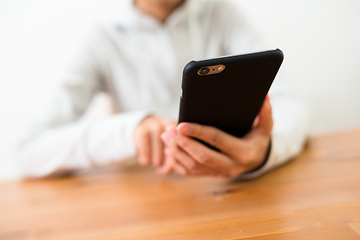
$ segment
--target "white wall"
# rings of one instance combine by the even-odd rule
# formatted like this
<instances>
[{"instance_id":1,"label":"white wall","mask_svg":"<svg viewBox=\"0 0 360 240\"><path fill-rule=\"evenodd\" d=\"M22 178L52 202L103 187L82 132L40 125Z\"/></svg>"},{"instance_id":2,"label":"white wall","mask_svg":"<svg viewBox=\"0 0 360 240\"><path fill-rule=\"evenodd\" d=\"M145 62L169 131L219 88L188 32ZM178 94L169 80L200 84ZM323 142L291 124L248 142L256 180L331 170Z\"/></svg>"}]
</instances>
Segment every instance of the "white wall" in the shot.
<instances>
[{"instance_id":1,"label":"white wall","mask_svg":"<svg viewBox=\"0 0 360 240\"><path fill-rule=\"evenodd\" d=\"M360 32L360 1L352 0L338 1L334 0L300 1L288 1L282 0L276 1L256 0L258 1L243 0L236 1L243 11L272 46L282 49L285 54L283 69L286 73L288 78L303 97L307 100L312 107L315 120L313 131L316 134L354 128L360 128Z\"/></svg>"},{"instance_id":2,"label":"white wall","mask_svg":"<svg viewBox=\"0 0 360 240\"><path fill-rule=\"evenodd\" d=\"M304 1L289 1L241 0L235 2L272 47L281 48L285 53L285 61L282 69L298 91L310 104L314 110L315 125L312 132L316 134L360 127L360 113L358 105L360 101L360 45L360 2L355 0L334 1L330 0ZM115 15L117 9L121 7L123 0L30 0L0 0L0 141L0 180L16 178L16 168L13 160L12 151L15 141L21 134L24 126L41 97L52 82L51 76L59 72L65 58L87 27L98 18Z\"/></svg>"}]
</instances>

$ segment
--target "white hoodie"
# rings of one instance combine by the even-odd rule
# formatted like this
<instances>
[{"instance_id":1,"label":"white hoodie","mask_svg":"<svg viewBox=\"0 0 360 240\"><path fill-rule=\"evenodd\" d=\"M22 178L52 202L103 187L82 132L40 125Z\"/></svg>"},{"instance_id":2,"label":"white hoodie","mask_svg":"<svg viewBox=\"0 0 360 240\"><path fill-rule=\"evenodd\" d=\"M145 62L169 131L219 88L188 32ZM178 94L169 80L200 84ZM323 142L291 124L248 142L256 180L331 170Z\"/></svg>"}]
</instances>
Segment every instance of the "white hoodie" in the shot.
<instances>
[{"instance_id":1,"label":"white hoodie","mask_svg":"<svg viewBox=\"0 0 360 240\"><path fill-rule=\"evenodd\" d=\"M25 177L37 177L72 170L85 169L120 162L136 156L136 150L133 137L133 133L136 127L145 116L153 114L177 119L178 112L182 69L188 61L265 50L258 39L232 5L223 1L216 2L188 1L180 7L163 24L139 11L129 2L127 8L119 10L119 20L98 26L88 37L65 70L60 82L50 93L39 109L19 149L19 165ZM260 170L240 176L240 178L252 178L260 175L271 169L284 163L300 152L308 134L309 126L309 118L305 106L287 90L282 80L276 79L270 93L273 110L274 126L272 134L272 148L266 164ZM88 123L79 120L95 94L102 91L108 93L113 101L117 113L94 122Z\"/></svg>"}]
</instances>

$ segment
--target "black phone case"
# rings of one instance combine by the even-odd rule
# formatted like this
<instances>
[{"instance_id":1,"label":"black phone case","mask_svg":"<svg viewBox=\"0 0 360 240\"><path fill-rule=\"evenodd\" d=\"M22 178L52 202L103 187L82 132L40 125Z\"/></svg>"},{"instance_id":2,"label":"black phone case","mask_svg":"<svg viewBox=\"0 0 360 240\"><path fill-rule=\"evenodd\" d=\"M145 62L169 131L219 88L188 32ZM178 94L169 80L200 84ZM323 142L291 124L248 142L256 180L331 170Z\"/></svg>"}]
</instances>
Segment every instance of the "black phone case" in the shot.
<instances>
[{"instance_id":1,"label":"black phone case","mask_svg":"<svg viewBox=\"0 0 360 240\"><path fill-rule=\"evenodd\" d=\"M187 64L183 71L182 88L183 92L181 98L180 105L179 122L190 122L213 126L237 137L243 137L251 128L254 120L260 110L269 89L283 61L283 52L279 49L268 51L220 58L201 61L192 61ZM221 73L203 76L198 75L198 70L206 66L218 65L225 64L225 68Z\"/></svg>"}]
</instances>

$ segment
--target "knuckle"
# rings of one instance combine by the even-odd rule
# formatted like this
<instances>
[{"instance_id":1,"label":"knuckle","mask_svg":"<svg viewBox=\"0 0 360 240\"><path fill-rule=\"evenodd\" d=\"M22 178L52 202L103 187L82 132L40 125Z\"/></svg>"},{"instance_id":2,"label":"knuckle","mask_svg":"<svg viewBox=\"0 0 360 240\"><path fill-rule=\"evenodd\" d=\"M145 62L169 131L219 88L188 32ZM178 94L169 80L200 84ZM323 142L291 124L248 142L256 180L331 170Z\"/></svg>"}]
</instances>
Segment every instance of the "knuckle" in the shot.
<instances>
[{"instance_id":1,"label":"knuckle","mask_svg":"<svg viewBox=\"0 0 360 240\"><path fill-rule=\"evenodd\" d=\"M192 129L192 133L195 137L196 136L200 137L204 135L204 131L203 126L201 126L195 125Z\"/></svg>"},{"instance_id":2,"label":"knuckle","mask_svg":"<svg viewBox=\"0 0 360 240\"><path fill-rule=\"evenodd\" d=\"M198 159L200 163L206 164L210 162L210 158L208 154L204 152L202 152L198 155Z\"/></svg>"},{"instance_id":3,"label":"knuckle","mask_svg":"<svg viewBox=\"0 0 360 240\"><path fill-rule=\"evenodd\" d=\"M154 125L153 130L156 132L162 132L163 128L161 124L159 123L158 123Z\"/></svg>"},{"instance_id":4,"label":"knuckle","mask_svg":"<svg viewBox=\"0 0 360 240\"><path fill-rule=\"evenodd\" d=\"M144 128L138 128L135 132L135 134L134 132L135 139L139 140L140 139L146 138L148 133L147 132Z\"/></svg>"},{"instance_id":5,"label":"knuckle","mask_svg":"<svg viewBox=\"0 0 360 240\"><path fill-rule=\"evenodd\" d=\"M216 131L215 131L211 139L211 144L216 145L220 143L221 141L221 136L220 132Z\"/></svg>"},{"instance_id":6,"label":"knuckle","mask_svg":"<svg viewBox=\"0 0 360 240\"><path fill-rule=\"evenodd\" d=\"M162 126L156 123L152 124L149 128L148 131L153 133L160 134L162 132L163 128L161 127Z\"/></svg>"},{"instance_id":7,"label":"knuckle","mask_svg":"<svg viewBox=\"0 0 360 240\"><path fill-rule=\"evenodd\" d=\"M183 147L186 148L189 144L189 139L185 137L180 137L178 141L178 144Z\"/></svg>"}]
</instances>

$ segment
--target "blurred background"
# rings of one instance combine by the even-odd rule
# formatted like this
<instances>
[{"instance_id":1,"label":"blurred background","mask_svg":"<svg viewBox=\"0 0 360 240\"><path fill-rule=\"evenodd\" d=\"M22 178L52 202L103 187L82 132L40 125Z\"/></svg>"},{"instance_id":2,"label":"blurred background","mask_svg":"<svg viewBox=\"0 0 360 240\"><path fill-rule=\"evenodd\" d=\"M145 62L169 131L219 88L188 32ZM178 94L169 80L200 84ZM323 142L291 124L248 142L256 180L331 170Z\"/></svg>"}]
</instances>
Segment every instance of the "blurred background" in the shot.
<instances>
[{"instance_id":1,"label":"blurred background","mask_svg":"<svg viewBox=\"0 0 360 240\"><path fill-rule=\"evenodd\" d=\"M291 83L296 90L308 103L312 110L314 121L312 134L316 135L360 128L360 13L360 1L354 0L334 1L336 0L296 1L236 0L235 3L269 45L284 50L285 60L281 72ZM53 83L54 75L60 72L67 56L75 47L88 28L96 22L108 18L116 18L117 12L124 4L124 0L0 0L0 141L0 181L18 178L13 153L16 143L32 113L46 91ZM105 96L99 95L88 114L90 118L104 114L107 110Z\"/></svg>"}]
</instances>

